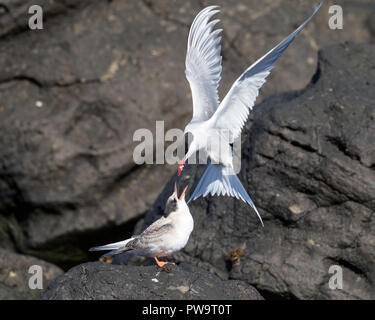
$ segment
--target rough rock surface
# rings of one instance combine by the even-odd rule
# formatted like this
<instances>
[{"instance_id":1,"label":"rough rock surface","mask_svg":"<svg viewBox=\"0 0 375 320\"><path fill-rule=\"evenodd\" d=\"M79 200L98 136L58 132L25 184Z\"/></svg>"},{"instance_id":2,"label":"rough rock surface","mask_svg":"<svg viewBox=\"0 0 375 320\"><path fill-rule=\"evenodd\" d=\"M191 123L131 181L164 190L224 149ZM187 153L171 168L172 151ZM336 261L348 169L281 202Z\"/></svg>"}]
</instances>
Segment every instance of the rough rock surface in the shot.
<instances>
[{"instance_id":1,"label":"rough rock surface","mask_svg":"<svg viewBox=\"0 0 375 320\"><path fill-rule=\"evenodd\" d=\"M183 128L192 113L190 92L184 76L184 61L188 28L197 12L206 5L219 4L222 10L223 44L223 80L220 90L222 97L234 80L246 67L289 33L311 13L312 7L311 1L249 1L242 3L235 1L172 1L168 0L148 1L80 1L68 0L58 1L40 0L44 13L44 30L29 30L27 26L28 9L34 2L27 0L4 0L0 5L0 158L0 246L38 256L61 265L71 265L89 258L86 250L95 241L114 241L129 236L136 220L146 212L168 180L175 166L136 166L131 158L134 147L133 134L136 129L147 128L155 132L155 120L165 120L165 129L173 127ZM340 1L344 9L345 30L332 30L328 28L328 2L283 56L262 92L261 98L280 91L303 88L315 70L317 48L325 44L350 39L365 42L374 41L373 23L371 19L373 0L349 1ZM98 239L106 234L108 239Z\"/></svg>"},{"instance_id":2,"label":"rough rock surface","mask_svg":"<svg viewBox=\"0 0 375 320\"><path fill-rule=\"evenodd\" d=\"M195 299L232 300L237 299L262 300L261 295L252 287L243 281L233 280L223 281L216 276L206 271L185 263L178 265L169 265L161 269L156 266L126 266L112 265L100 262L92 262L76 266L52 282L43 294L42 299L72 299L76 300L95 299L176 299L186 300Z\"/></svg>"},{"instance_id":3,"label":"rough rock surface","mask_svg":"<svg viewBox=\"0 0 375 320\"><path fill-rule=\"evenodd\" d=\"M240 201L225 197L209 197L191 202L189 206L195 221L195 229L184 251L176 255L177 259L200 265L226 278L243 280L256 287L265 298L332 299L375 299L375 157L375 90L375 45L346 44L327 47L320 51L318 69L310 84L304 90L271 98L256 106L242 138L242 167L239 176L258 208L265 224L263 229L254 212ZM172 192L174 176L162 193L145 219L145 226L160 216L166 197ZM340 265L343 271L343 290L330 290L327 284L331 275L328 271L331 265ZM194 169L191 165L179 185L187 184L191 175L195 185L205 168Z\"/></svg>"},{"instance_id":4,"label":"rough rock surface","mask_svg":"<svg viewBox=\"0 0 375 320\"><path fill-rule=\"evenodd\" d=\"M54 278L63 273L61 269L56 266L36 258L29 256L14 253L0 248L0 300L11 300L15 299L20 300L20 299L24 300L35 299L39 298L43 291ZM41 266L43 271L43 289L30 289L29 284L29 279L33 274L28 272L30 267L34 265Z\"/></svg>"}]
</instances>

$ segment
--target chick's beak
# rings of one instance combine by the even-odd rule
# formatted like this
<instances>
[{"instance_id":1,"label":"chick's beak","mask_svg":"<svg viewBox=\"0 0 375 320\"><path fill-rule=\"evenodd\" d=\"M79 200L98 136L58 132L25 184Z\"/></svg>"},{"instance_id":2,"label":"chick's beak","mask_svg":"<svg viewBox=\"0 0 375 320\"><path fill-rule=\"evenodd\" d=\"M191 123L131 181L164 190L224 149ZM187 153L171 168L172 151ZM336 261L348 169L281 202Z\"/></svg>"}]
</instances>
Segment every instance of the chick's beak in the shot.
<instances>
[{"instance_id":1,"label":"chick's beak","mask_svg":"<svg viewBox=\"0 0 375 320\"><path fill-rule=\"evenodd\" d=\"M185 198L185 194L187 190L188 186L186 186L183 191L181 195L180 196L179 200L181 200Z\"/></svg>"},{"instance_id":2,"label":"chick's beak","mask_svg":"<svg viewBox=\"0 0 375 320\"><path fill-rule=\"evenodd\" d=\"M178 194L176 182L174 185L174 189L173 196L176 196L174 197L178 198Z\"/></svg>"}]
</instances>

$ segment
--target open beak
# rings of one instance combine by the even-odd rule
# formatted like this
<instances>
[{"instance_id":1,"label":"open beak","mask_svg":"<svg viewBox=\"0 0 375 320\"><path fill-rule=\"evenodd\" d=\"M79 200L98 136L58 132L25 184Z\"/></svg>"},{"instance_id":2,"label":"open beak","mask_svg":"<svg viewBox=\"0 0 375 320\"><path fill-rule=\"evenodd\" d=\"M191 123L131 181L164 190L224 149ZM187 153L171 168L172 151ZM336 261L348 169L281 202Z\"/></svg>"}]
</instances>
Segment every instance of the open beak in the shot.
<instances>
[{"instance_id":1,"label":"open beak","mask_svg":"<svg viewBox=\"0 0 375 320\"><path fill-rule=\"evenodd\" d=\"M188 186L186 186L183 191L181 195L180 196L179 200L181 200L185 198L185 194L187 190Z\"/></svg>"},{"instance_id":2,"label":"open beak","mask_svg":"<svg viewBox=\"0 0 375 320\"><path fill-rule=\"evenodd\" d=\"M175 198L178 198L178 195L177 186L175 182L174 187L174 191L173 195L177 197Z\"/></svg>"}]
</instances>

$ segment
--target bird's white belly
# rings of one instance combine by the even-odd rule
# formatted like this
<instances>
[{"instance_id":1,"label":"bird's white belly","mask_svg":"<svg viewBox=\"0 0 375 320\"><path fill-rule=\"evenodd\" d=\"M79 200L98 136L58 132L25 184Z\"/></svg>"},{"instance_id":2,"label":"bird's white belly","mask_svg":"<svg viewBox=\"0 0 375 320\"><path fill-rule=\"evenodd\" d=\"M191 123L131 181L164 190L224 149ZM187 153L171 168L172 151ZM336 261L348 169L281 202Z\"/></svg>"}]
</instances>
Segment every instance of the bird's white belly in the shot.
<instances>
[{"instance_id":1,"label":"bird's white belly","mask_svg":"<svg viewBox=\"0 0 375 320\"><path fill-rule=\"evenodd\" d=\"M217 133L214 135L209 136L206 147L208 156L210 157L211 163L216 164L220 164L226 166L232 166L232 151L229 143L225 136L221 136L221 135Z\"/></svg>"},{"instance_id":2,"label":"bird's white belly","mask_svg":"<svg viewBox=\"0 0 375 320\"><path fill-rule=\"evenodd\" d=\"M198 123L199 126L197 128L195 123L195 127L189 129L193 134L195 142L195 147L197 151L199 150L201 154L200 156L202 160L206 160L208 156L213 164L220 164L226 166L233 166L232 163L233 160L232 151L229 141L230 141L230 132L227 130L219 130L215 128L210 128L206 127L205 123Z\"/></svg>"}]
</instances>

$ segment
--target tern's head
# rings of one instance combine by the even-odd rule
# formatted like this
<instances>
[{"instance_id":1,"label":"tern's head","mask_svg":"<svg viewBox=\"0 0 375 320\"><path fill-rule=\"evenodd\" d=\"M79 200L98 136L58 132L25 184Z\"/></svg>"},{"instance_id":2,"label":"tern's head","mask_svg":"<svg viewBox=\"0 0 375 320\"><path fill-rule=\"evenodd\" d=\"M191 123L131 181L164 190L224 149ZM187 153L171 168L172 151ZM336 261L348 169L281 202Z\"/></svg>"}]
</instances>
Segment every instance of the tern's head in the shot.
<instances>
[{"instance_id":1,"label":"tern's head","mask_svg":"<svg viewBox=\"0 0 375 320\"><path fill-rule=\"evenodd\" d=\"M187 208L187 205L185 200L185 196L187 188L187 185L180 196L178 196L178 193L176 183L174 186L174 190L173 194L169 197L166 204L165 209L164 215L167 216L173 212L176 212Z\"/></svg>"}]
</instances>

